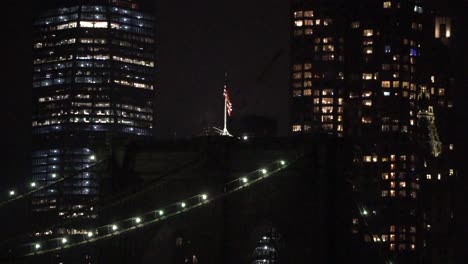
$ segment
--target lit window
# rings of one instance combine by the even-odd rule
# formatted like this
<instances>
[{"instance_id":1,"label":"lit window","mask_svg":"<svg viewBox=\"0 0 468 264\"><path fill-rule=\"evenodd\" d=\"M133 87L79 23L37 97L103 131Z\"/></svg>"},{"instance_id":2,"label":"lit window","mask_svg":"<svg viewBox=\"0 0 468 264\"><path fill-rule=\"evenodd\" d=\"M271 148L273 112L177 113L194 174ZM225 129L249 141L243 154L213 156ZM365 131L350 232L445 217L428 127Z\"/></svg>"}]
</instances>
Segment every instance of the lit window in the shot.
<instances>
[{"instance_id":1,"label":"lit window","mask_svg":"<svg viewBox=\"0 0 468 264\"><path fill-rule=\"evenodd\" d=\"M373 74L371 73L363 73L362 75L362 79L365 80L371 80L373 78Z\"/></svg>"},{"instance_id":2,"label":"lit window","mask_svg":"<svg viewBox=\"0 0 468 264\"><path fill-rule=\"evenodd\" d=\"M80 27L85 28L106 28L108 27L108 23L106 22L88 21L80 21Z\"/></svg>"},{"instance_id":3,"label":"lit window","mask_svg":"<svg viewBox=\"0 0 468 264\"><path fill-rule=\"evenodd\" d=\"M382 81L381 83L381 87L384 88L390 88L390 81Z\"/></svg>"},{"instance_id":4,"label":"lit window","mask_svg":"<svg viewBox=\"0 0 468 264\"><path fill-rule=\"evenodd\" d=\"M362 123L365 124L371 124L372 123L372 119L369 117L362 117Z\"/></svg>"},{"instance_id":5,"label":"lit window","mask_svg":"<svg viewBox=\"0 0 468 264\"><path fill-rule=\"evenodd\" d=\"M385 53L390 53L391 51L391 46L389 45L385 45Z\"/></svg>"},{"instance_id":6,"label":"lit window","mask_svg":"<svg viewBox=\"0 0 468 264\"><path fill-rule=\"evenodd\" d=\"M301 125L293 125L292 130L294 132L299 132L303 129L301 129Z\"/></svg>"},{"instance_id":7,"label":"lit window","mask_svg":"<svg viewBox=\"0 0 468 264\"><path fill-rule=\"evenodd\" d=\"M414 6L414 12L422 14L420 13L423 13L423 8L419 6L415 5L417 6Z\"/></svg>"},{"instance_id":8,"label":"lit window","mask_svg":"<svg viewBox=\"0 0 468 264\"><path fill-rule=\"evenodd\" d=\"M77 23L75 22L69 22L71 23L62 24L57 26L57 30L61 30L66 29L75 28L77 27Z\"/></svg>"},{"instance_id":9,"label":"lit window","mask_svg":"<svg viewBox=\"0 0 468 264\"><path fill-rule=\"evenodd\" d=\"M439 88L438 91L438 95L440 96L444 96L445 94L445 89L443 88Z\"/></svg>"},{"instance_id":10,"label":"lit window","mask_svg":"<svg viewBox=\"0 0 468 264\"><path fill-rule=\"evenodd\" d=\"M312 90L310 89L305 89L304 92L304 96L311 96L312 94Z\"/></svg>"},{"instance_id":11,"label":"lit window","mask_svg":"<svg viewBox=\"0 0 468 264\"><path fill-rule=\"evenodd\" d=\"M383 3L383 7L386 8L391 8L391 1L386 1Z\"/></svg>"},{"instance_id":12,"label":"lit window","mask_svg":"<svg viewBox=\"0 0 468 264\"><path fill-rule=\"evenodd\" d=\"M371 29L366 29L363 31L363 35L367 37L372 36L373 36L373 30Z\"/></svg>"},{"instance_id":13,"label":"lit window","mask_svg":"<svg viewBox=\"0 0 468 264\"><path fill-rule=\"evenodd\" d=\"M351 23L351 28L356 29L360 27L360 22L358 21L354 22Z\"/></svg>"},{"instance_id":14,"label":"lit window","mask_svg":"<svg viewBox=\"0 0 468 264\"><path fill-rule=\"evenodd\" d=\"M333 119L333 115L324 115L321 117L321 121L325 123L328 122L332 122L334 118Z\"/></svg>"},{"instance_id":15,"label":"lit window","mask_svg":"<svg viewBox=\"0 0 468 264\"><path fill-rule=\"evenodd\" d=\"M363 50L365 54L372 54L374 51L372 47L365 47Z\"/></svg>"},{"instance_id":16,"label":"lit window","mask_svg":"<svg viewBox=\"0 0 468 264\"><path fill-rule=\"evenodd\" d=\"M296 11L298 12L294 12L294 17L297 18L302 18L303 16L303 11Z\"/></svg>"},{"instance_id":17,"label":"lit window","mask_svg":"<svg viewBox=\"0 0 468 264\"><path fill-rule=\"evenodd\" d=\"M334 50L334 45L324 45L322 49L324 51L333 52Z\"/></svg>"},{"instance_id":18,"label":"lit window","mask_svg":"<svg viewBox=\"0 0 468 264\"><path fill-rule=\"evenodd\" d=\"M295 26L298 27L302 27L303 25L303 21L301 20L296 20L295 22Z\"/></svg>"},{"instance_id":19,"label":"lit window","mask_svg":"<svg viewBox=\"0 0 468 264\"><path fill-rule=\"evenodd\" d=\"M301 71L302 69L302 64L296 64L294 65L293 66L293 70L296 71Z\"/></svg>"},{"instance_id":20,"label":"lit window","mask_svg":"<svg viewBox=\"0 0 468 264\"><path fill-rule=\"evenodd\" d=\"M332 20L330 19L324 19L323 24L325 26L327 26L331 24L332 22Z\"/></svg>"},{"instance_id":21,"label":"lit window","mask_svg":"<svg viewBox=\"0 0 468 264\"><path fill-rule=\"evenodd\" d=\"M325 96L333 95L333 90L331 89L325 89L323 90L322 91L322 95Z\"/></svg>"},{"instance_id":22,"label":"lit window","mask_svg":"<svg viewBox=\"0 0 468 264\"><path fill-rule=\"evenodd\" d=\"M313 11L304 11L304 17L313 17L314 16Z\"/></svg>"}]
</instances>

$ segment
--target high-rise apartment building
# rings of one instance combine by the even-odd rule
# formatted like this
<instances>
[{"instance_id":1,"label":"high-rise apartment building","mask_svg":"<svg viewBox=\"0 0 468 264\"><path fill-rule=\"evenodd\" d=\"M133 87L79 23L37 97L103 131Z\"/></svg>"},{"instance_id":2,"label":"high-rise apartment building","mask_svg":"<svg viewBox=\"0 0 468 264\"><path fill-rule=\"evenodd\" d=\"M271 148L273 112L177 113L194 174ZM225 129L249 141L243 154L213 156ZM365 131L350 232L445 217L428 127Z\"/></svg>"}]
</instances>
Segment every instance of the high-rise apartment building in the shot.
<instances>
[{"instance_id":1,"label":"high-rise apartment building","mask_svg":"<svg viewBox=\"0 0 468 264\"><path fill-rule=\"evenodd\" d=\"M60 183L39 192L32 198L32 211L36 217L36 221L40 226L42 217L59 219L88 218L97 218L95 203L100 195L100 180L92 165L102 159L102 152L108 139L113 138L151 137L153 133L155 82L155 21L154 16L140 10L137 4L131 0L101 0L87 1L75 0L63 1L41 13L34 19L33 68L33 109L32 128L33 132L32 179L38 186L43 186L63 177L71 177ZM81 234L86 231L74 226L74 229L43 230L36 235L53 234L57 232L67 234Z\"/></svg>"},{"instance_id":2,"label":"high-rise apartment building","mask_svg":"<svg viewBox=\"0 0 468 264\"><path fill-rule=\"evenodd\" d=\"M433 242L443 247L442 239L437 239L431 229L434 223L443 229L437 217L447 218L445 225L450 223L450 209L445 210L445 216L435 208L452 208L450 197L444 197L444 204L434 204L434 193L450 193L449 188L456 176L456 169L453 164L453 117L455 84L451 67L449 47L453 29L450 17L439 17L436 9L420 0L400 1L377 1L373 0L353 1L308 1L294 0L292 9L291 116L291 130L292 134L327 133L350 138L354 144L354 163L350 178L357 207L352 230L357 240L369 244L384 260L399 263L435 262Z\"/></svg>"}]
</instances>

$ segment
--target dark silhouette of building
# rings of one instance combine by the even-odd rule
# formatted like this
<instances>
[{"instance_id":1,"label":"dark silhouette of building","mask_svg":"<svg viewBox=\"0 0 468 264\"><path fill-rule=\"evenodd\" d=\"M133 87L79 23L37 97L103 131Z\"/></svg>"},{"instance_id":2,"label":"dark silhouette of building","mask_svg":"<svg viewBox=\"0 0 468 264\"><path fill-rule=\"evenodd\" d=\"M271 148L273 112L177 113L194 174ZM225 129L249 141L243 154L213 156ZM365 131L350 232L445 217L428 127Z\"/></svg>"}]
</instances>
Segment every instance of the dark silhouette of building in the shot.
<instances>
[{"instance_id":1,"label":"dark silhouette of building","mask_svg":"<svg viewBox=\"0 0 468 264\"><path fill-rule=\"evenodd\" d=\"M356 217L351 219L356 240L374 244L392 261L399 263L449 263L454 260L453 245L447 230L453 222L453 194L451 188L457 179L457 168L455 164L455 122L454 103L456 82L451 45L455 28L450 15L423 1L308 1L294 0L292 11L291 116L291 133L296 134L328 133L339 137L346 136L354 144L353 151L354 162L352 179L355 197L366 206L354 213L365 217L365 221ZM435 225L439 226L437 230L430 227Z\"/></svg>"}]
</instances>

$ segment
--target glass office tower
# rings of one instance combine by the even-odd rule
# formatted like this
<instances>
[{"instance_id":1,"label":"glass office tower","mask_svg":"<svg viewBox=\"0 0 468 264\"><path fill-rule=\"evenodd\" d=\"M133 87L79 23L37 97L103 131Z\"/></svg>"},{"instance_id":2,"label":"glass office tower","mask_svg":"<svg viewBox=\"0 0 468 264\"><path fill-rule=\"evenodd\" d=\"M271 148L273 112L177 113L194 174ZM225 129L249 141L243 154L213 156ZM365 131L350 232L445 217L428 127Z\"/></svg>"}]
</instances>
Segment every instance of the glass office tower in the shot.
<instances>
[{"instance_id":1,"label":"glass office tower","mask_svg":"<svg viewBox=\"0 0 468 264\"><path fill-rule=\"evenodd\" d=\"M64 1L42 13L34 19L33 68L33 111L32 124L34 148L32 155L32 180L38 186L42 186L64 177L69 177L65 181L37 193L32 200L32 212L38 219L55 217L59 219L86 218L97 218L95 203L100 197L100 178L93 164L105 158L106 142L113 138L127 139L137 137L149 137L153 134L155 82L156 81L154 17L146 12L142 12L137 4L130 0L77 1ZM36 235L45 235L54 233L79 234L87 230L62 228L58 230L40 230Z\"/></svg>"}]
</instances>

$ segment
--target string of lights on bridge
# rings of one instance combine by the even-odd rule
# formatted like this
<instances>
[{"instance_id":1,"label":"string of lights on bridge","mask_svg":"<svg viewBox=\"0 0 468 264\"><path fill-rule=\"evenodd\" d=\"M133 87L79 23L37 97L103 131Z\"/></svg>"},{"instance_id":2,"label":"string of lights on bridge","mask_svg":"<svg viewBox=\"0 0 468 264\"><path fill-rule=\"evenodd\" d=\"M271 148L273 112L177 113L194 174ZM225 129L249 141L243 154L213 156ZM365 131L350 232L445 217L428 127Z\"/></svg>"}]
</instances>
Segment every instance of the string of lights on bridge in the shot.
<instances>
[{"instance_id":1,"label":"string of lights on bridge","mask_svg":"<svg viewBox=\"0 0 468 264\"><path fill-rule=\"evenodd\" d=\"M288 162L284 160L277 160L264 167L244 175L244 176L237 178L224 184L224 190L219 194L215 195L211 195L207 193L202 193L176 202L166 206L157 208L142 214L123 220L110 223L87 231L81 235L65 236L41 241L37 241L21 246L26 252L23 256L33 256L62 250L86 244L93 243L105 239L114 237L164 220L169 218L192 210L250 186L269 177L286 168L300 158L299 156Z\"/></svg>"},{"instance_id":2,"label":"string of lights on bridge","mask_svg":"<svg viewBox=\"0 0 468 264\"><path fill-rule=\"evenodd\" d=\"M23 192L17 191L21 188L12 188L5 192L8 196L7 200L0 203L0 207L2 207L13 202L29 196L35 193L43 190L53 186L67 179L72 178L79 174L83 172L88 171L97 165L103 162L104 160L96 161L96 156L92 155L88 157L91 162L95 162L89 165L84 165L86 167L78 171L67 176L61 177L56 173L51 173L51 177L53 181L41 185L41 183L34 181L29 182L26 186L27 190Z\"/></svg>"}]
</instances>

